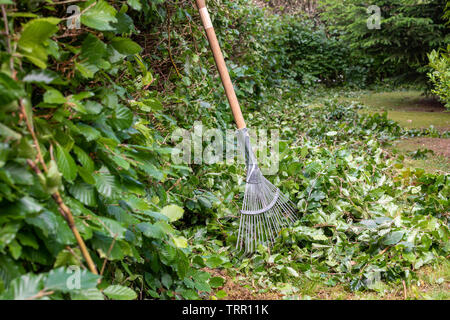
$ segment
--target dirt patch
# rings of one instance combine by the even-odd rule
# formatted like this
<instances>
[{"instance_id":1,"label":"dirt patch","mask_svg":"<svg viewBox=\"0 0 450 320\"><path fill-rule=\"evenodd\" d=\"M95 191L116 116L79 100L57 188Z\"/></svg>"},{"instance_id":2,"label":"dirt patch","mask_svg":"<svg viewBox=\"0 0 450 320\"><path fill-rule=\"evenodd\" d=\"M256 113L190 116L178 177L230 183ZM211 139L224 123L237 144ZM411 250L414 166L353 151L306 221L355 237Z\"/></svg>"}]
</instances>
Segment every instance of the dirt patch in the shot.
<instances>
[{"instance_id":1,"label":"dirt patch","mask_svg":"<svg viewBox=\"0 0 450 320\"><path fill-rule=\"evenodd\" d=\"M397 110L409 111L422 112L443 112L447 111L447 110L442 103L441 103L437 100L433 98L420 98L412 101L411 105L409 106L404 105L400 105Z\"/></svg>"},{"instance_id":2,"label":"dirt patch","mask_svg":"<svg viewBox=\"0 0 450 320\"><path fill-rule=\"evenodd\" d=\"M279 293L275 292L257 293L255 288L251 283L247 284L255 289L253 290L243 286L246 284L240 284L235 282L231 276L229 276L226 270L203 268L202 270L206 271L215 277L222 277L226 279L224 286L217 289L218 290L224 290L228 295L223 299L228 300L278 300L282 299L283 295Z\"/></svg>"},{"instance_id":3,"label":"dirt patch","mask_svg":"<svg viewBox=\"0 0 450 320\"><path fill-rule=\"evenodd\" d=\"M421 138L415 138L404 140L408 145L410 149L428 149L433 151L437 155L441 155L449 159L450 159L450 139L436 138L425 138L419 137Z\"/></svg>"}]
</instances>

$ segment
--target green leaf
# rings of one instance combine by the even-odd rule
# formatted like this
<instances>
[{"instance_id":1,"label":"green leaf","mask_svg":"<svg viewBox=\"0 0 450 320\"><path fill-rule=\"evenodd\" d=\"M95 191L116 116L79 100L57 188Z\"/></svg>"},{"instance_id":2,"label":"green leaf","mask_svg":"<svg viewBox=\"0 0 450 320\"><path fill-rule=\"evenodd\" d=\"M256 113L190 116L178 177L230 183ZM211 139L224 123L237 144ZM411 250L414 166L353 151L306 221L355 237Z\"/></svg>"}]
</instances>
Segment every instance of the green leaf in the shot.
<instances>
[{"instance_id":1,"label":"green leaf","mask_svg":"<svg viewBox=\"0 0 450 320\"><path fill-rule=\"evenodd\" d=\"M19 241L13 240L8 246L9 252L10 252L12 257L16 260L20 258L22 252L22 248L18 242Z\"/></svg>"},{"instance_id":2,"label":"green leaf","mask_svg":"<svg viewBox=\"0 0 450 320\"><path fill-rule=\"evenodd\" d=\"M142 50L142 48L135 42L128 38L120 37L116 37L111 40L111 45L120 53L126 55L130 55L139 54Z\"/></svg>"},{"instance_id":3,"label":"green leaf","mask_svg":"<svg viewBox=\"0 0 450 320\"><path fill-rule=\"evenodd\" d=\"M188 243L186 238L182 236L178 236L180 237L173 237L174 244L179 248L186 248L188 245Z\"/></svg>"},{"instance_id":4,"label":"green leaf","mask_svg":"<svg viewBox=\"0 0 450 320\"><path fill-rule=\"evenodd\" d=\"M78 122L77 127L80 131L81 134L85 137L88 142L96 140L101 137L101 133L97 130L91 126L87 125L83 123L79 123Z\"/></svg>"},{"instance_id":5,"label":"green leaf","mask_svg":"<svg viewBox=\"0 0 450 320\"><path fill-rule=\"evenodd\" d=\"M13 203L8 205L4 204L1 214L3 218L9 217L18 219L19 218L30 216L43 210L43 206L33 198L26 196Z\"/></svg>"},{"instance_id":6,"label":"green leaf","mask_svg":"<svg viewBox=\"0 0 450 320\"><path fill-rule=\"evenodd\" d=\"M25 96L25 93L21 86L8 75L0 71L0 106L7 105L13 101ZM8 128L10 132L13 130Z\"/></svg>"},{"instance_id":7,"label":"green leaf","mask_svg":"<svg viewBox=\"0 0 450 320\"><path fill-rule=\"evenodd\" d=\"M48 193L52 194L59 190L60 187L61 189L62 183L61 174L58 170L58 168L57 163L53 160L51 160L48 166L48 171L46 174L46 178L45 182L46 186L46 189Z\"/></svg>"},{"instance_id":8,"label":"green leaf","mask_svg":"<svg viewBox=\"0 0 450 320\"><path fill-rule=\"evenodd\" d=\"M35 275L30 273L21 276L20 278L17 278L11 282L9 288L1 297L2 299L13 300L20 300L33 299L44 287L44 281L43 283L44 276L43 274Z\"/></svg>"},{"instance_id":9,"label":"green leaf","mask_svg":"<svg viewBox=\"0 0 450 320\"><path fill-rule=\"evenodd\" d=\"M43 69L46 68L47 57L48 53L45 47L47 39L58 30L57 24L59 23L60 19L56 18L39 18L30 21L23 26L23 29L18 42L18 45L26 58L39 67Z\"/></svg>"},{"instance_id":10,"label":"green leaf","mask_svg":"<svg viewBox=\"0 0 450 320\"><path fill-rule=\"evenodd\" d=\"M73 268L69 268L61 267L63 268L54 269L49 272L47 278L45 282L45 289L65 292L69 292L73 290L85 290L89 289L96 288L98 280L102 277L94 274L87 270L83 270L79 267Z\"/></svg>"},{"instance_id":11,"label":"green leaf","mask_svg":"<svg viewBox=\"0 0 450 320\"><path fill-rule=\"evenodd\" d=\"M170 274L166 273L162 275L161 279L161 283L168 289L170 289L170 285L171 286L173 282L172 281L172 276L171 278Z\"/></svg>"},{"instance_id":12,"label":"green leaf","mask_svg":"<svg viewBox=\"0 0 450 320\"><path fill-rule=\"evenodd\" d=\"M38 249L39 247L39 245L36 238L35 237L32 233L18 233L16 237L23 246L28 246L33 248L34 249Z\"/></svg>"},{"instance_id":13,"label":"green leaf","mask_svg":"<svg viewBox=\"0 0 450 320\"><path fill-rule=\"evenodd\" d=\"M116 181L114 176L108 173L102 173L102 170L100 170L100 173L94 175L95 181L95 185L97 189L98 192L102 195L106 197L113 197L118 190L117 187Z\"/></svg>"},{"instance_id":14,"label":"green leaf","mask_svg":"<svg viewBox=\"0 0 450 320\"><path fill-rule=\"evenodd\" d=\"M25 82L40 83L49 84L55 81L56 82L55 80L59 79L59 75L55 72L50 70L33 70L23 78L22 81Z\"/></svg>"},{"instance_id":15,"label":"green leaf","mask_svg":"<svg viewBox=\"0 0 450 320\"><path fill-rule=\"evenodd\" d=\"M138 224L137 227L146 237L151 238L158 239L162 239L164 235L164 232L162 228L158 225L145 222Z\"/></svg>"},{"instance_id":16,"label":"green leaf","mask_svg":"<svg viewBox=\"0 0 450 320\"><path fill-rule=\"evenodd\" d=\"M211 279L210 277L209 283L212 288L217 288L222 287L225 283L225 278L221 277L212 277Z\"/></svg>"},{"instance_id":17,"label":"green leaf","mask_svg":"<svg viewBox=\"0 0 450 320\"><path fill-rule=\"evenodd\" d=\"M15 239L17 233L21 226L21 222L11 222L1 227L0 232L0 251L4 248L9 244Z\"/></svg>"},{"instance_id":18,"label":"green leaf","mask_svg":"<svg viewBox=\"0 0 450 320\"><path fill-rule=\"evenodd\" d=\"M117 22L117 19L115 18L116 10L104 0L99 0L94 6L90 8L81 15L81 23L91 28L102 31L111 31L115 28L110 24ZM87 6L91 5L92 1L89 1L83 9L87 9Z\"/></svg>"},{"instance_id":19,"label":"green leaf","mask_svg":"<svg viewBox=\"0 0 450 320\"><path fill-rule=\"evenodd\" d=\"M209 258L205 261L206 266L207 266L214 269L222 265L224 261L219 257L217 256L213 256Z\"/></svg>"},{"instance_id":20,"label":"green leaf","mask_svg":"<svg viewBox=\"0 0 450 320\"><path fill-rule=\"evenodd\" d=\"M90 156L82 149L79 147L75 145L73 148L73 150L76 155L78 160L82 165L84 169L91 173L94 171L94 163Z\"/></svg>"},{"instance_id":21,"label":"green leaf","mask_svg":"<svg viewBox=\"0 0 450 320\"><path fill-rule=\"evenodd\" d=\"M99 223L108 235L112 238L120 239L124 239L125 237L126 228L125 228L118 222L114 220L108 218L102 217L98 217L96 218L100 220L100 223Z\"/></svg>"},{"instance_id":22,"label":"green leaf","mask_svg":"<svg viewBox=\"0 0 450 320\"><path fill-rule=\"evenodd\" d=\"M55 268L66 266L79 266L80 264L80 260L76 257L81 257L81 251L77 248L73 248L75 249L71 249L74 253L66 249L60 251L56 257L54 265L54 269Z\"/></svg>"},{"instance_id":23,"label":"green leaf","mask_svg":"<svg viewBox=\"0 0 450 320\"><path fill-rule=\"evenodd\" d=\"M127 129L131 127L133 120L133 114L129 108L119 104L115 108L112 121L115 126L120 129Z\"/></svg>"},{"instance_id":24,"label":"green leaf","mask_svg":"<svg viewBox=\"0 0 450 320\"><path fill-rule=\"evenodd\" d=\"M127 2L130 6L131 7L136 10L139 11L141 10L142 6L140 2L140 0L127 0Z\"/></svg>"},{"instance_id":25,"label":"green leaf","mask_svg":"<svg viewBox=\"0 0 450 320\"><path fill-rule=\"evenodd\" d=\"M390 233L385 236L382 242L383 245L394 245L401 241L402 237L403 239L404 231L396 231Z\"/></svg>"},{"instance_id":26,"label":"green leaf","mask_svg":"<svg viewBox=\"0 0 450 320\"><path fill-rule=\"evenodd\" d=\"M58 167L61 172L63 176L67 181L71 182L76 178L77 174L77 167L75 161L67 150L58 144L56 146L56 160Z\"/></svg>"},{"instance_id":27,"label":"green leaf","mask_svg":"<svg viewBox=\"0 0 450 320\"><path fill-rule=\"evenodd\" d=\"M157 180L157 181L161 181L162 180L164 176L162 172L152 163L149 161L140 161L143 163L141 167L139 168L141 169L151 177Z\"/></svg>"},{"instance_id":28,"label":"green leaf","mask_svg":"<svg viewBox=\"0 0 450 320\"><path fill-rule=\"evenodd\" d=\"M133 300L137 298L137 294L130 288L119 285L112 285L108 287L102 292L106 295L106 296L112 299L119 300Z\"/></svg>"},{"instance_id":29,"label":"green leaf","mask_svg":"<svg viewBox=\"0 0 450 320\"><path fill-rule=\"evenodd\" d=\"M90 184L78 182L70 186L69 187L69 191L75 199L79 200L79 201L88 206L97 206L97 197L96 195L94 186Z\"/></svg>"},{"instance_id":30,"label":"green leaf","mask_svg":"<svg viewBox=\"0 0 450 320\"><path fill-rule=\"evenodd\" d=\"M174 205L169 205L164 207L161 211L161 213L169 218L171 222L173 222L179 219L183 216L184 212L184 209L178 206L173 204Z\"/></svg>"},{"instance_id":31,"label":"green leaf","mask_svg":"<svg viewBox=\"0 0 450 320\"><path fill-rule=\"evenodd\" d=\"M69 245L75 243L75 238L67 223L61 215L57 215L50 211L44 210L43 212L35 217L30 217L25 219L26 223L34 226L40 229L46 238L51 238L57 241L62 244Z\"/></svg>"},{"instance_id":32,"label":"green leaf","mask_svg":"<svg viewBox=\"0 0 450 320\"><path fill-rule=\"evenodd\" d=\"M95 180L92 174L92 171L89 170L84 167L78 166L77 167L78 173L83 180L87 183L93 185L95 184Z\"/></svg>"},{"instance_id":33,"label":"green leaf","mask_svg":"<svg viewBox=\"0 0 450 320\"><path fill-rule=\"evenodd\" d=\"M218 299L222 299L228 296L228 295L224 290L220 290L216 292L216 296Z\"/></svg>"}]
</instances>

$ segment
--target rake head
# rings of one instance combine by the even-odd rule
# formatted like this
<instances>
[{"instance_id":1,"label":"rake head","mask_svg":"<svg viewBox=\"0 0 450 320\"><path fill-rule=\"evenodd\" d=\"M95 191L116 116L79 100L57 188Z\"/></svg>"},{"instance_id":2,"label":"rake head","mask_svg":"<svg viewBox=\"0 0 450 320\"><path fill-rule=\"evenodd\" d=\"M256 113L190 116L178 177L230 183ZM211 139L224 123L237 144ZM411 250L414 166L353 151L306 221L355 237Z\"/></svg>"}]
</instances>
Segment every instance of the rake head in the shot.
<instances>
[{"instance_id":1,"label":"rake head","mask_svg":"<svg viewBox=\"0 0 450 320\"><path fill-rule=\"evenodd\" d=\"M293 203L277 188L263 176L257 164L256 159L251 147L247 128L238 130L238 141L244 153L247 170L247 175L245 193L242 207L236 249L243 250L245 254L254 252L259 244L264 244L270 247L279 235L282 229L294 223L297 217L297 211Z\"/></svg>"}]
</instances>

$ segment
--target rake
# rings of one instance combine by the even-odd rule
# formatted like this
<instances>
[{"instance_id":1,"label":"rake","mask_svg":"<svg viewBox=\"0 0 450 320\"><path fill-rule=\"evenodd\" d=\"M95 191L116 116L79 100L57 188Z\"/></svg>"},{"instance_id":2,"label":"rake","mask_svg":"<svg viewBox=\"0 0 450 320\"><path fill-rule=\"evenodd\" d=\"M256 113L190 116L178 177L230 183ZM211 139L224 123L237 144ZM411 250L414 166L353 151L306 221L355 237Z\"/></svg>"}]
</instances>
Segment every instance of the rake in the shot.
<instances>
[{"instance_id":1,"label":"rake","mask_svg":"<svg viewBox=\"0 0 450 320\"><path fill-rule=\"evenodd\" d=\"M250 143L250 138L224 59L204 0L196 0L197 7L217 66L228 101L230 105L237 128L238 144L244 156L247 171L245 192L241 211L238 235L237 240L236 249L243 250L245 254L254 252L260 244L271 246L284 228L295 222L297 215L297 211L293 203L277 188L263 176L257 163L256 158Z\"/></svg>"}]
</instances>

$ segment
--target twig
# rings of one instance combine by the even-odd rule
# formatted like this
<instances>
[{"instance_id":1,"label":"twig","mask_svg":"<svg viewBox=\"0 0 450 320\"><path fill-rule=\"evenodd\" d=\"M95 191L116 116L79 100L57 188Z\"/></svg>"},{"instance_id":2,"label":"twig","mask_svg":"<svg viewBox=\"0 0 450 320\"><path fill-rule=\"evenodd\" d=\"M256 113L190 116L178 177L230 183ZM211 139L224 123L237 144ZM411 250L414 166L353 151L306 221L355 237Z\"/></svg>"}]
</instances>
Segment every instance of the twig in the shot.
<instances>
[{"instance_id":1,"label":"twig","mask_svg":"<svg viewBox=\"0 0 450 320\"><path fill-rule=\"evenodd\" d=\"M181 179L181 177L177 179L177 181L165 192L168 193L170 191L180 183Z\"/></svg>"},{"instance_id":2,"label":"twig","mask_svg":"<svg viewBox=\"0 0 450 320\"><path fill-rule=\"evenodd\" d=\"M79 2L84 2L88 0L64 0L66 1L54 2L51 4L55 5L66 4L70 3Z\"/></svg>"},{"instance_id":3,"label":"twig","mask_svg":"<svg viewBox=\"0 0 450 320\"><path fill-rule=\"evenodd\" d=\"M54 291L48 291L42 290L40 291L35 295L25 299L28 300L33 300L41 298L45 296L46 296L50 295L54 293Z\"/></svg>"},{"instance_id":4,"label":"twig","mask_svg":"<svg viewBox=\"0 0 450 320\"><path fill-rule=\"evenodd\" d=\"M62 20L75 19L79 17L83 14L88 10L97 4L97 1L94 1L94 2L84 9L78 14L74 15L64 18L60 19Z\"/></svg>"},{"instance_id":5,"label":"twig","mask_svg":"<svg viewBox=\"0 0 450 320\"><path fill-rule=\"evenodd\" d=\"M317 224L312 227L317 228L323 228L327 227L336 228L336 225L328 224Z\"/></svg>"},{"instance_id":6,"label":"twig","mask_svg":"<svg viewBox=\"0 0 450 320\"><path fill-rule=\"evenodd\" d=\"M169 57L174 68L179 78L182 78L177 68L172 56L171 49L171 32L170 27L171 13L167 5L166 4L167 18L168 37L168 51Z\"/></svg>"},{"instance_id":7,"label":"twig","mask_svg":"<svg viewBox=\"0 0 450 320\"><path fill-rule=\"evenodd\" d=\"M79 257L76 253L70 246L66 246L66 248L74 257L83 269L87 269L86 268L82 262Z\"/></svg>"},{"instance_id":8,"label":"twig","mask_svg":"<svg viewBox=\"0 0 450 320\"><path fill-rule=\"evenodd\" d=\"M58 191L52 194L52 197L57 204L60 212L67 222L74 235L82 253L86 261L91 272L95 274L98 274L95 264L91 258L86 246L83 240L76 227L72 214L70 210L64 203ZM38 174L42 173L35 163L29 159L27 159L28 165ZM26 115L23 116L26 117Z\"/></svg>"},{"instance_id":9,"label":"twig","mask_svg":"<svg viewBox=\"0 0 450 320\"><path fill-rule=\"evenodd\" d=\"M7 17L6 8L5 10L5 5L1 5L1 9L4 22L5 33L7 41L7 50L10 55L11 55L10 60L10 69L12 73L12 76L15 77L14 66L14 62L11 50L10 35Z\"/></svg>"},{"instance_id":10,"label":"twig","mask_svg":"<svg viewBox=\"0 0 450 320\"><path fill-rule=\"evenodd\" d=\"M109 248L106 256L103 263L100 273L100 275L103 275L106 265L108 258L109 257L112 250L115 244L117 235L113 238L113 239Z\"/></svg>"}]
</instances>

